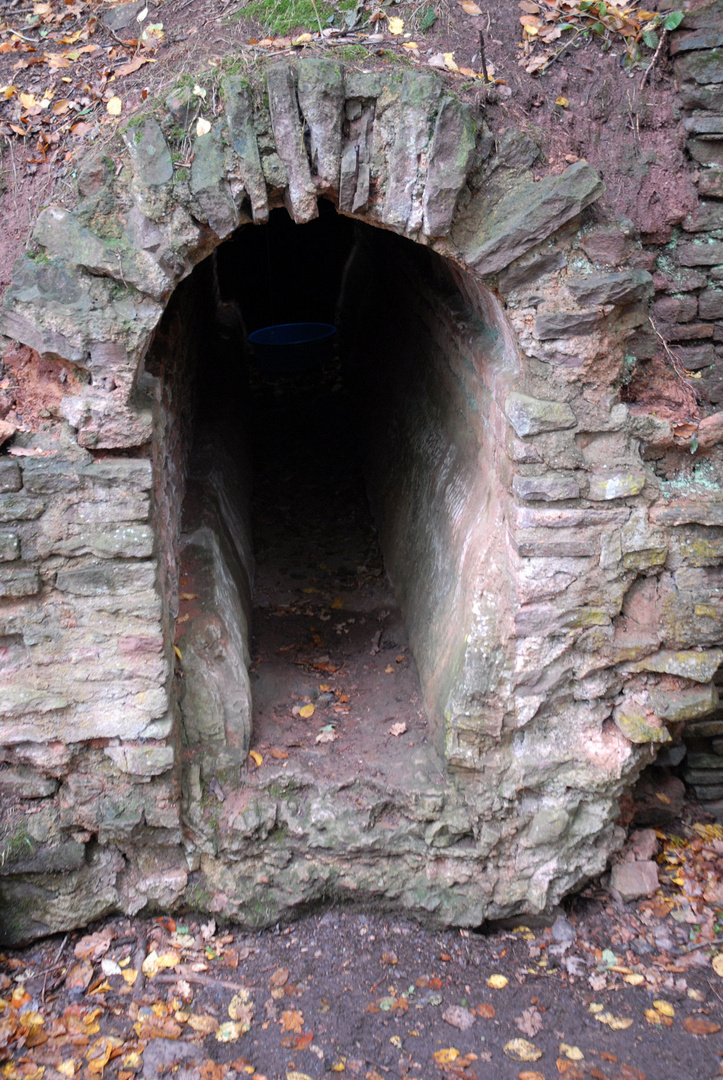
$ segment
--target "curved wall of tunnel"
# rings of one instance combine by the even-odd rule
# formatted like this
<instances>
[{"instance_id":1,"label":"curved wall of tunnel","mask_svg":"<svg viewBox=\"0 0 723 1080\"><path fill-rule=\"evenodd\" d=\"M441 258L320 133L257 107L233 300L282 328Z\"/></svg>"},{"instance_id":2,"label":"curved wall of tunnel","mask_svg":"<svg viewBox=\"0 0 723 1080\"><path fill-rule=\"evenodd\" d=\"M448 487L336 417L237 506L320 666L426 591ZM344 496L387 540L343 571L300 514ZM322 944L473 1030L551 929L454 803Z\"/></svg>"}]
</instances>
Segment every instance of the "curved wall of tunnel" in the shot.
<instances>
[{"instance_id":1,"label":"curved wall of tunnel","mask_svg":"<svg viewBox=\"0 0 723 1080\"><path fill-rule=\"evenodd\" d=\"M444 758L447 719L470 688L468 650L473 592L495 544L496 484L488 421L490 391L486 376L510 356L493 302L449 263L423 247L340 215L323 201L319 219L299 227L282 208L272 212L268 225L242 227L177 289L147 360L148 371L162 378L169 421L158 447L158 517L166 522L166 590L175 628L184 740L200 775L230 776L251 746L280 748L342 738L364 758L373 744L386 745L394 723L414 746L414 733ZM338 326L335 348L310 370L279 374L266 369L263 350L248 340L263 326L320 321ZM501 618L509 584L499 575L495 603ZM312 705L315 721L299 726L299 719ZM181 521L178 514L180 490L185 492Z\"/></svg>"}]
</instances>

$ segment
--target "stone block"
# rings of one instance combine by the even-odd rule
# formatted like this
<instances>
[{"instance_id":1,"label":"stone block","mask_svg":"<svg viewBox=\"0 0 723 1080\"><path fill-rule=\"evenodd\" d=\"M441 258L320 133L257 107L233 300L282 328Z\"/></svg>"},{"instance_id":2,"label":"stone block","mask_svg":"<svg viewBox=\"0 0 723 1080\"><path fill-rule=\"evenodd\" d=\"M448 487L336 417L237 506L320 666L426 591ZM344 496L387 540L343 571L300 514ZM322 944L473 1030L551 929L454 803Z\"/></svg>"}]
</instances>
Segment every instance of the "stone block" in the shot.
<instances>
[{"instance_id":1,"label":"stone block","mask_svg":"<svg viewBox=\"0 0 723 1080\"><path fill-rule=\"evenodd\" d=\"M709 366L715 362L715 348L713 343L709 343L689 346L677 346L676 353L682 364L686 370L698 370Z\"/></svg>"},{"instance_id":2,"label":"stone block","mask_svg":"<svg viewBox=\"0 0 723 1080\"><path fill-rule=\"evenodd\" d=\"M651 703L657 715L663 719L674 722L679 722L693 719L710 714L718 707L718 693L714 684L710 683L692 687L666 690L656 686L650 690Z\"/></svg>"},{"instance_id":3,"label":"stone block","mask_svg":"<svg viewBox=\"0 0 723 1080\"><path fill-rule=\"evenodd\" d=\"M0 597L18 598L35 595L40 592L41 583L38 571L33 569L18 568L14 567L0 567Z\"/></svg>"},{"instance_id":4,"label":"stone block","mask_svg":"<svg viewBox=\"0 0 723 1080\"><path fill-rule=\"evenodd\" d=\"M11 460L0 460L0 493L16 492L20 490L22 486L22 479L19 467L17 463Z\"/></svg>"},{"instance_id":5,"label":"stone block","mask_svg":"<svg viewBox=\"0 0 723 1080\"><path fill-rule=\"evenodd\" d=\"M513 492L516 497L522 500L552 502L579 498L579 485L573 476L553 472L535 476L522 476L516 475L513 479Z\"/></svg>"},{"instance_id":6,"label":"stone block","mask_svg":"<svg viewBox=\"0 0 723 1080\"><path fill-rule=\"evenodd\" d=\"M562 252L555 250L522 258L516 261L498 276L498 286L501 293L505 295L526 285L545 275L561 269L566 265L566 259Z\"/></svg>"},{"instance_id":7,"label":"stone block","mask_svg":"<svg viewBox=\"0 0 723 1080\"><path fill-rule=\"evenodd\" d=\"M637 473L631 470L626 470L609 474L595 474L590 477L588 499L595 501L604 501L635 496L639 494L643 489L646 479L644 473Z\"/></svg>"},{"instance_id":8,"label":"stone block","mask_svg":"<svg viewBox=\"0 0 723 1080\"><path fill-rule=\"evenodd\" d=\"M427 175L423 198L423 231L430 236L445 236L450 231L458 197L466 182L474 157L476 143L477 127L469 107L453 97L445 97L438 114L428 158Z\"/></svg>"},{"instance_id":9,"label":"stone block","mask_svg":"<svg viewBox=\"0 0 723 1080\"><path fill-rule=\"evenodd\" d=\"M704 720L698 720L687 725L686 730L686 736L693 738L702 738L723 737L723 718L712 718Z\"/></svg>"},{"instance_id":10,"label":"stone block","mask_svg":"<svg viewBox=\"0 0 723 1080\"><path fill-rule=\"evenodd\" d=\"M664 323L688 322L695 318L698 311L698 305L697 298L693 295L685 295L683 296L667 296L656 299L652 307L653 316Z\"/></svg>"},{"instance_id":11,"label":"stone block","mask_svg":"<svg viewBox=\"0 0 723 1080\"><path fill-rule=\"evenodd\" d=\"M603 305L607 304L622 305L639 302L649 298L653 291L653 280L651 274L644 270L639 269L607 274L591 274L574 278L568 278L566 284L578 303L585 305Z\"/></svg>"},{"instance_id":12,"label":"stone block","mask_svg":"<svg viewBox=\"0 0 723 1080\"><path fill-rule=\"evenodd\" d=\"M68 873L81 867L85 861L85 845L76 841L69 840L55 845L40 848L30 852L21 852L17 858L8 861L0 866L0 876L36 874Z\"/></svg>"},{"instance_id":13,"label":"stone block","mask_svg":"<svg viewBox=\"0 0 723 1080\"><path fill-rule=\"evenodd\" d=\"M268 221L269 212L267 187L261 163L255 129L253 123L253 112L250 87L245 79L240 76L232 76L225 79L220 86L225 105L230 143L240 162L241 177L250 201L254 223L261 224Z\"/></svg>"},{"instance_id":14,"label":"stone block","mask_svg":"<svg viewBox=\"0 0 723 1080\"><path fill-rule=\"evenodd\" d=\"M505 413L517 435L521 437L552 431L568 429L576 426L577 420L571 408L566 403L537 399L513 391L507 397L504 407Z\"/></svg>"},{"instance_id":15,"label":"stone block","mask_svg":"<svg viewBox=\"0 0 723 1080\"><path fill-rule=\"evenodd\" d=\"M710 137L690 137L687 142L687 148L693 160L704 166L711 166L719 168L723 165L723 140Z\"/></svg>"},{"instance_id":16,"label":"stone block","mask_svg":"<svg viewBox=\"0 0 723 1080\"><path fill-rule=\"evenodd\" d=\"M342 126L344 103L344 88L341 68L334 60L310 58L301 60L298 65L298 96L300 109L309 128L311 161L313 178L322 190L335 188L338 184L342 143Z\"/></svg>"},{"instance_id":17,"label":"stone block","mask_svg":"<svg viewBox=\"0 0 723 1080\"><path fill-rule=\"evenodd\" d=\"M223 144L218 126L210 132L195 139L190 178L190 189L196 214L206 221L220 239L228 237L240 223L239 215L231 194L226 175Z\"/></svg>"},{"instance_id":18,"label":"stone block","mask_svg":"<svg viewBox=\"0 0 723 1080\"><path fill-rule=\"evenodd\" d=\"M0 494L0 523L9 523L17 521L36 520L43 513L46 503L42 500L21 494Z\"/></svg>"},{"instance_id":19,"label":"stone block","mask_svg":"<svg viewBox=\"0 0 723 1080\"><path fill-rule=\"evenodd\" d=\"M685 53L677 58L674 65L677 78L682 82L692 81L702 85L718 84L723 83L723 50L716 48Z\"/></svg>"},{"instance_id":20,"label":"stone block","mask_svg":"<svg viewBox=\"0 0 723 1080\"><path fill-rule=\"evenodd\" d=\"M153 486L153 469L150 460L139 458L109 458L96 461L82 470L82 480L109 487L130 488L149 492Z\"/></svg>"},{"instance_id":21,"label":"stone block","mask_svg":"<svg viewBox=\"0 0 723 1080\"><path fill-rule=\"evenodd\" d=\"M80 485L80 474L79 467L69 462L38 459L24 459L22 472L24 489L30 494L39 495L65 493L78 489Z\"/></svg>"},{"instance_id":22,"label":"stone block","mask_svg":"<svg viewBox=\"0 0 723 1080\"><path fill-rule=\"evenodd\" d=\"M680 87L679 101L684 109L691 110L699 109L714 112L723 112L723 84L698 85L691 82Z\"/></svg>"},{"instance_id":23,"label":"stone block","mask_svg":"<svg viewBox=\"0 0 723 1080\"><path fill-rule=\"evenodd\" d=\"M598 311L593 311L567 312L558 312L540 315L535 319L534 333L537 338L542 341L582 336L592 333L602 317Z\"/></svg>"},{"instance_id":24,"label":"stone block","mask_svg":"<svg viewBox=\"0 0 723 1080\"><path fill-rule=\"evenodd\" d=\"M697 322L678 324L658 324L658 330L666 341L675 343L684 341L705 340L712 339L714 335L714 328L712 324Z\"/></svg>"},{"instance_id":25,"label":"stone block","mask_svg":"<svg viewBox=\"0 0 723 1080\"><path fill-rule=\"evenodd\" d=\"M705 169L700 171L698 182L698 191L700 196L712 198L723 199L723 170L719 169Z\"/></svg>"},{"instance_id":26,"label":"stone block","mask_svg":"<svg viewBox=\"0 0 723 1080\"><path fill-rule=\"evenodd\" d=\"M723 263L723 241L717 240L709 240L707 241L689 241L681 243L678 247L676 253L678 262L682 266L715 266Z\"/></svg>"},{"instance_id":27,"label":"stone block","mask_svg":"<svg viewBox=\"0 0 723 1080\"><path fill-rule=\"evenodd\" d=\"M4 767L0 766L0 794L14 798L29 799L37 799L49 797L55 794L59 786L58 780L43 776L31 768L23 767Z\"/></svg>"},{"instance_id":28,"label":"stone block","mask_svg":"<svg viewBox=\"0 0 723 1080\"><path fill-rule=\"evenodd\" d=\"M174 761L173 746L148 744L137 745L123 744L119 746L110 746L105 748L104 752L114 763L118 769L125 773L141 776L157 776L163 774L173 767Z\"/></svg>"},{"instance_id":29,"label":"stone block","mask_svg":"<svg viewBox=\"0 0 723 1080\"><path fill-rule=\"evenodd\" d=\"M410 73L404 73L400 97L391 122L393 129L392 145L389 152L388 182L382 213L384 222L403 231L409 226L412 212L414 188L419 184L420 159L429 146L441 98L442 85L436 76L429 74L418 80Z\"/></svg>"},{"instance_id":30,"label":"stone block","mask_svg":"<svg viewBox=\"0 0 723 1080\"><path fill-rule=\"evenodd\" d=\"M155 119L146 118L136 125L127 127L123 133L124 139L130 155L137 182L144 187L158 187L173 181L173 166L170 151L162 131Z\"/></svg>"},{"instance_id":31,"label":"stone block","mask_svg":"<svg viewBox=\"0 0 723 1080\"><path fill-rule=\"evenodd\" d=\"M547 559L596 557L599 553L599 541L593 538L577 539L564 539L548 536L541 538L526 536L514 538L513 542L519 556L526 558L543 558Z\"/></svg>"},{"instance_id":32,"label":"stone block","mask_svg":"<svg viewBox=\"0 0 723 1080\"><path fill-rule=\"evenodd\" d=\"M603 193L604 185L598 173L587 162L581 161L568 167L562 174L517 187L501 200L493 216L482 225L468 247L465 256L467 263L481 275L492 274L504 269L513 261L540 243L580 213Z\"/></svg>"},{"instance_id":33,"label":"stone block","mask_svg":"<svg viewBox=\"0 0 723 1080\"><path fill-rule=\"evenodd\" d=\"M43 536L39 545L45 557L52 555L79 556L88 554L110 559L127 558L147 559L153 554L154 536L151 525L110 525L104 528L90 526L86 529L81 529L77 526L73 534L58 536Z\"/></svg>"},{"instance_id":34,"label":"stone block","mask_svg":"<svg viewBox=\"0 0 723 1080\"><path fill-rule=\"evenodd\" d=\"M706 202L700 201L696 207L683 221L683 228L689 232L703 232L723 229L723 204L715 202Z\"/></svg>"},{"instance_id":35,"label":"stone block","mask_svg":"<svg viewBox=\"0 0 723 1080\"><path fill-rule=\"evenodd\" d=\"M268 68L266 75L270 113L277 153L286 168L288 176L288 202L291 215L297 224L302 224L316 218L318 214L315 186L312 181L308 159L302 135L302 127L297 97L294 70L287 64L279 64Z\"/></svg>"},{"instance_id":36,"label":"stone block","mask_svg":"<svg viewBox=\"0 0 723 1080\"><path fill-rule=\"evenodd\" d=\"M627 700L613 710L613 718L618 728L629 741L635 744L656 744L670 742L672 738L666 727L648 710L639 705L633 700Z\"/></svg>"},{"instance_id":37,"label":"stone block","mask_svg":"<svg viewBox=\"0 0 723 1080\"><path fill-rule=\"evenodd\" d=\"M723 526L723 503L715 503L689 498L658 504L649 509L649 519L651 523L656 525L677 526L688 524L697 524L709 526Z\"/></svg>"},{"instance_id":38,"label":"stone block","mask_svg":"<svg viewBox=\"0 0 723 1080\"><path fill-rule=\"evenodd\" d=\"M698 30L673 34L670 40L670 52L672 56L687 52L716 48L723 45L723 31L717 28L711 28L703 30Z\"/></svg>"},{"instance_id":39,"label":"stone block","mask_svg":"<svg viewBox=\"0 0 723 1080\"><path fill-rule=\"evenodd\" d=\"M708 753L697 751L688 753L687 762L688 768L695 771L695 776L702 775L701 770L719 776L723 779L723 758L713 753Z\"/></svg>"},{"instance_id":40,"label":"stone block","mask_svg":"<svg viewBox=\"0 0 723 1080\"><path fill-rule=\"evenodd\" d=\"M614 864L611 871L610 888L619 893L623 901L627 902L644 897L653 895L658 890L658 871L657 864L653 861L641 861L637 862L626 862Z\"/></svg>"},{"instance_id":41,"label":"stone block","mask_svg":"<svg viewBox=\"0 0 723 1080\"><path fill-rule=\"evenodd\" d=\"M632 245L629 236L622 230L615 227L608 226L595 229L581 238L580 245L587 256L593 263L603 265L619 265L628 259Z\"/></svg>"},{"instance_id":42,"label":"stone block","mask_svg":"<svg viewBox=\"0 0 723 1080\"><path fill-rule=\"evenodd\" d=\"M156 562L133 561L129 562L108 560L101 563L62 570L57 573L55 583L56 589L81 596L99 596L116 593L127 594L154 589L156 577Z\"/></svg>"},{"instance_id":43,"label":"stone block","mask_svg":"<svg viewBox=\"0 0 723 1080\"><path fill-rule=\"evenodd\" d=\"M709 288L700 293L699 299L699 313L701 318L715 320L723 319L723 289Z\"/></svg>"},{"instance_id":44,"label":"stone block","mask_svg":"<svg viewBox=\"0 0 723 1080\"><path fill-rule=\"evenodd\" d=\"M16 533L6 532L0 532L0 562L7 562L17 560L20 556L20 541L19 537Z\"/></svg>"},{"instance_id":45,"label":"stone block","mask_svg":"<svg viewBox=\"0 0 723 1080\"><path fill-rule=\"evenodd\" d=\"M630 508L599 509L595 508L570 508L550 507L548 508L518 508L513 519L517 529L531 529L540 528L557 530L566 528L577 529L595 527L609 528L626 523L630 516Z\"/></svg>"},{"instance_id":46,"label":"stone block","mask_svg":"<svg viewBox=\"0 0 723 1080\"><path fill-rule=\"evenodd\" d=\"M624 665L626 670L632 672L640 672L645 671L665 673L679 676L701 683L710 683L723 661L723 649L712 649L707 651L679 650L662 650L642 660Z\"/></svg>"}]
</instances>

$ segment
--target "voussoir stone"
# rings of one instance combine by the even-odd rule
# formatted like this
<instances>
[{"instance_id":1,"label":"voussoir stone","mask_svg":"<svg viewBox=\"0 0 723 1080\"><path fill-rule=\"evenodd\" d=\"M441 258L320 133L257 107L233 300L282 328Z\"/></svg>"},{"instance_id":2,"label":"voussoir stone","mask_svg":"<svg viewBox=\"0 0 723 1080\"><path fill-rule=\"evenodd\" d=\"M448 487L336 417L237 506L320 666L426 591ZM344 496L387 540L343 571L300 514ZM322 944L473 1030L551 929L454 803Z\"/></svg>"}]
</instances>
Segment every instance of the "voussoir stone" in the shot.
<instances>
[{"instance_id":1,"label":"voussoir stone","mask_svg":"<svg viewBox=\"0 0 723 1080\"><path fill-rule=\"evenodd\" d=\"M266 74L271 119L278 156L286 168L288 176L287 196L291 215L296 224L303 224L318 216L316 189L312 179L303 136L303 130L297 97L295 73L288 64L280 64L269 69Z\"/></svg>"},{"instance_id":2,"label":"voussoir stone","mask_svg":"<svg viewBox=\"0 0 723 1080\"><path fill-rule=\"evenodd\" d=\"M513 493L520 499L531 501L559 501L578 498L580 492L579 485L573 476L560 473L547 473L536 476L524 476L516 475L513 480Z\"/></svg>"},{"instance_id":3,"label":"voussoir stone","mask_svg":"<svg viewBox=\"0 0 723 1080\"><path fill-rule=\"evenodd\" d=\"M551 431L567 429L576 426L577 420L570 406L565 403L538 399L514 391L507 395L504 408L505 413L517 435L521 437Z\"/></svg>"},{"instance_id":4,"label":"voussoir stone","mask_svg":"<svg viewBox=\"0 0 723 1080\"><path fill-rule=\"evenodd\" d=\"M194 155L191 169L190 188L194 203L197 209L220 239L225 238L233 232L240 222L239 215L235 205L227 182L222 141L217 127L210 132L196 138L194 145Z\"/></svg>"},{"instance_id":5,"label":"voussoir stone","mask_svg":"<svg viewBox=\"0 0 723 1080\"><path fill-rule=\"evenodd\" d=\"M262 224L268 221L269 211L267 186L261 163L256 133L253 124L253 114L249 84L241 76L230 76L222 82L221 87L225 106L230 144L240 160L241 178L250 201L254 223Z\"/></svg>"},{"instance_id":6,"label":"voussoir stone","mask_svg":"<svg viewBox=\"0 0 723 1080\"><path fill-rule=\"evenodd\" d=\"M450 230L458 197L466 181L474 156L477 129L469 108L456 98L448 97L443 102L438 114L430 150L423 201L424 231L428 236L445 236Z\"/></svg>"},{"instance_id":7,"label":"voussoir stone","mask_svg":"<svg viewBox=\"0 0 723 1080\"><path fill-rule=\"evenodd\" d=\"M332 60L320 59L304 59L298 63L298 98L301 112L309 128L312 177L322 190L335 188L338 184L342 144L342 129L344 102L344 83L340 66Z\"/></svg>"},{"instance_id":8,"label":"voussoir stone","mask_svg":"<svg viewBox=\"0 0 723 1080\"><path fill-rule=\"evenodd\" d=\"M140 184L150 187L166 184L173 179L173 165L170 151L160 126L153 118L147 118L137 125L129 126L124 129L123 136L130 155L135 175Z\"/></svg>"},{"instance_id":9,"label":"voussoir stone","mask_svg":"<svg viewBox=\"0 0 723 1080\"><path fill-rule=\"evenodd\" d=\"M420 157L429 143L430 135L442 92L442 83L436 76L429 74L420 77L407 72L403 78L394 133L394 142L389 157L388 182L383 211L384 222L405 231L410 224L413 204L413 194L420 168Z\"/></svg>"},{"instance_id":10,"label":"voussoir stone","mask_svg":"<svg viewBox=\"0 0 723 1080\"><path fill-rule=\"evenodd\" d=\"M645 475L641 472L637 473L631 470L619 472L609 474L596 474L590 477L588 498L595 501L605 501L638 495L643 489L646 479Z\"/></svg>"},{"instance_id":11,"label":"voussoir stone","mask_svg":"<svg viewBox=\"0 0 723 1080\"><path fill-rule=\"evenodd\" d=\"M568 167L562 174L518 187L500 201L489 218L485 220L465 252L465 261L481 275L497 273L517 258L545 239L602 195L605 188L599 175L587 162L581 161Z\"/></svg>"}]
</instances>

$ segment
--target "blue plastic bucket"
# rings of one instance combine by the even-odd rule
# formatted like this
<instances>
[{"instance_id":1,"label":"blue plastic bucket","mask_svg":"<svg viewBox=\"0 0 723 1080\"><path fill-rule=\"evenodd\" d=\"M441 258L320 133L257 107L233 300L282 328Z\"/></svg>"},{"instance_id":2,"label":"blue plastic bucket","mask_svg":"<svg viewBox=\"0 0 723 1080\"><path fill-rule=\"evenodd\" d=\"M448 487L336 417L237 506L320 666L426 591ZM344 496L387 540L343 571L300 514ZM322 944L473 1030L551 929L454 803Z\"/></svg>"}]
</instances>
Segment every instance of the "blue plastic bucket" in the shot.
<instances>
[{"instance_id":1,"label":"blue plastic bucket","mask_svg":"<svg viewBox=\"0 0 723 1080\"><path fill-rule=\"evenodd\" d=\"M292 373L308 371L322 366L334 356L334 346L337 328L331 324L314 322L274 325L257 330L249 335L255 362L260 371L272 373Z\"/></svg>"}]
</instances>

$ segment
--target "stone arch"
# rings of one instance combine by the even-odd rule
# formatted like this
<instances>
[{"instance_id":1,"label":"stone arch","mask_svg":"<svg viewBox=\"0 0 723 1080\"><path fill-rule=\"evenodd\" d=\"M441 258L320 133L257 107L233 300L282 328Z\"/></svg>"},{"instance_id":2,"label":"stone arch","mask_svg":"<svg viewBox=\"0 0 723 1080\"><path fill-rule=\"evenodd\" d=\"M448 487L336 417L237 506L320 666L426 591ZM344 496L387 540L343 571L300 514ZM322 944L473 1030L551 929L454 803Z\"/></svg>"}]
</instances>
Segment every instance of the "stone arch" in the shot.
<instances>
[{"instance_id":1,"label":"stone arch","mask_svg":"<svg viewBox=\"0 0 723 1080\"><path fill-rule=\"evenodd\" d=\"M191 95L178 91L160 108L127 124L117 160L94 161L82 172L76 208L46 207L34 227L35 251L17 263L1 326L7 336L58 364L67 381L55 424L25 439L28 455L0 462L4 520L13 524L3 588L12 608L5 624L13 675L0 735L15 766L51 777L58 811L48 828L47 851L66 851L71 884L40 906L36 926L58 930L108 910L187 901L259 924L320 896L366 895L460 925L547 906L603 866L622 835L614 824L617 798L651 756L649 745L670 738L664 722L704 713L716 702L712 679L721 654L697 649L696 629L674 620L669 566L700 558L656 508L656 480L640 461L636 439L647 436L618 401L627 337L644 319L651 278L639 269L599 274L578 245L586 210L604 190L600 177L583 161L538 181L531 172L539 152L528 136L509 131L496 148L483 120L446 91L434 75L347 71L331 60L304 60L270 67L251 81L230 75L220 82L220 107L207 134L195 138L192 163L174 160L174 126L188 127ZM428 663L427 696L444 720L445 778L437 784L418 776L404 792L323 792L279 776L263 788L245 786L224 813L224 844L207 827L191 777L181 781L176 714L171 687L173 583L164 582L161 520L172 536L179 508L162 495L184 479L163 473L163 451L172 432L162 386L142 365L169 297L191 270L239 227L267 221L270 208L284 204L297 224L314 219L319 196L333 200L340 212L424 245L446 260L466 305L496 328L500 346L484 377L489 393L480 421L495 480L491 545L468 578L455 643L438 668ZM454 376L475 398L480 376L478 344L460 319L450 333L462 357ZM289 838L281 857L262 857L271 833ZM662 701L655 684L663 672L681 684ZM10 903L31 868L19 868L4 890ZM648 623L637 624L632 595L645 599ZM196 832L181 837L181 806ZM33 932L32 921L22 921L10 938ZM88 897L70 913L67 895Z\"/></svg>"}]
</instances>

